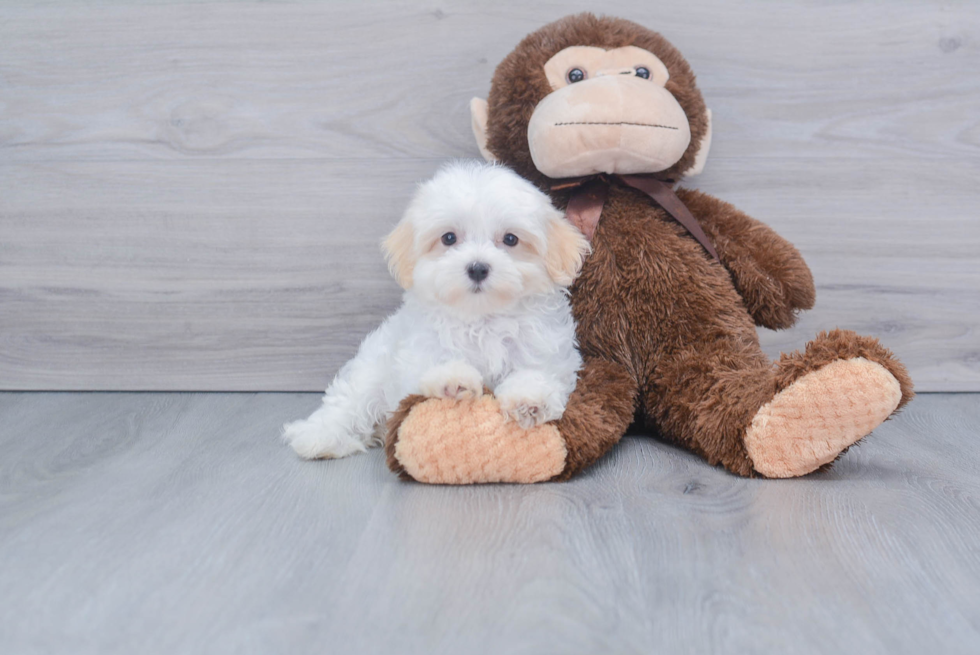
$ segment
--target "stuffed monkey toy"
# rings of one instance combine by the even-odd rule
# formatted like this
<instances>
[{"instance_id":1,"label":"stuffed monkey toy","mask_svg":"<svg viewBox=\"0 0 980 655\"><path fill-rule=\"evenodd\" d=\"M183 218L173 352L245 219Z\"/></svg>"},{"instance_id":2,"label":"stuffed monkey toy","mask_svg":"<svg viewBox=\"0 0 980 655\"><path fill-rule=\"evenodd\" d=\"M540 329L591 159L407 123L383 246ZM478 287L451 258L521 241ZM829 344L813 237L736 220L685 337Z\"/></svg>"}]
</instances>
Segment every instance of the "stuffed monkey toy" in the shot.
<instances>
[{"instance_id":1,"label":"stuffed monkey toy","mask_svg":"<svg viewBox=\"0 0 980 655\"><path fill-rule=\"evenodd\" d=\"M660 438L682 446L737 475L782 478L801 476L829 465L912 398L912 383L903 365L875 339L840 329L820 334L801 351L783 355L774 364L761 350L755 326L782 329L793 325L798 311L811 308L816 297L811 274L799 252L770 228L720 200L698 191L672 188L679 179L701 172L711 142L711 120L688 63L662 36L627 20L582 14L557 21L526 37L495 71L488 100L472 100L472 126L483 156L508 166L543 189L592 242L592 253L570 291L579 344L585 363L562 419L526 431L505 420L491 395L474 402L407 397L389 421L386 448L389 466L404 477L430 483L527 482L567 479L593 463L617 443L635 419Z\"/></svg>"}]
</instances>

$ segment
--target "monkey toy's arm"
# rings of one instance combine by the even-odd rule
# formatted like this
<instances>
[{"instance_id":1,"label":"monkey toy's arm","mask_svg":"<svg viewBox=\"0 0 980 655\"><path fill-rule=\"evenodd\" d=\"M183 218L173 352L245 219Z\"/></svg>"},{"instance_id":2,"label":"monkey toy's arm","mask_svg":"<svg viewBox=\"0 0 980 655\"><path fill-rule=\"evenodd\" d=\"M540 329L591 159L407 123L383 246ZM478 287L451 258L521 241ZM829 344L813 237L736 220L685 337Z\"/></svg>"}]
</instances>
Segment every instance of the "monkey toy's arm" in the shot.
<instances>
[{"instance_id":1,"label":"monkey toy's arm","mask_svg":"<svg viewBox=\"0 0 980 655\"><path fill-rule=\"evenodd\" d=\"M716 248L721 262L731 274L735 285L756 324L771 329L784 329L794 325L797 311L812 308L815 300L815 291L811 272L797 249L766 225L754 219L727 203L698 191L678 189L677 194L697 219Z\"/></svg>"}]
</instances>

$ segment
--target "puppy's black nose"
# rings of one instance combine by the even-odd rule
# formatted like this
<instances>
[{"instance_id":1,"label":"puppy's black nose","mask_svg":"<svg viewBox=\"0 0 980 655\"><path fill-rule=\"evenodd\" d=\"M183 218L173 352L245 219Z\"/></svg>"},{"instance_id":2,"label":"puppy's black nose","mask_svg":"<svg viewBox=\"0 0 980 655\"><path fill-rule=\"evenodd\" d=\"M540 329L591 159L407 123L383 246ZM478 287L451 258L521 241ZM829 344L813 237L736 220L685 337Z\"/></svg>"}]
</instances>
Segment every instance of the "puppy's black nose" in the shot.
<instances>
[{"instance_id":1,"label":"puppy's black nose","mask_svg":"<svg viewBox=\"0 0 980 655\"><path fill-rule=\"evenodd\" d=\"M466 269L467 274L470 279L477 283L481 282L488 277L490 270L490 266L482 262L473 262L468 265Z\"/></svg>"}]
</instances>

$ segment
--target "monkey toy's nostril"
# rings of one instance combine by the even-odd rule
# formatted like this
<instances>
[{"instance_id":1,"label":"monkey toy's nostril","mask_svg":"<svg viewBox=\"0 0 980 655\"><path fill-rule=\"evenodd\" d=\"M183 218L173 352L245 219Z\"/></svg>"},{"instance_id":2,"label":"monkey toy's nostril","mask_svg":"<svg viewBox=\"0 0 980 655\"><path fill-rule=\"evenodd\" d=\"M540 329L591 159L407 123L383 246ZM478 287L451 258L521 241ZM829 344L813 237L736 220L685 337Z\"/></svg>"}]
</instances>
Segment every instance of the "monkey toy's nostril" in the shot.
<instances>
[{"instance_id":1,"label":"monkey toy's nostril","mask_svg":"<svg viewBox=\"0 0 980 655\"><path fill-rule=\"evenodd\" d=\"M475 282L479 283L488 277L490 270L490 266L482 262L473 262L466 267L466 271L469 278Z\"/></svg>"}]
</instances>

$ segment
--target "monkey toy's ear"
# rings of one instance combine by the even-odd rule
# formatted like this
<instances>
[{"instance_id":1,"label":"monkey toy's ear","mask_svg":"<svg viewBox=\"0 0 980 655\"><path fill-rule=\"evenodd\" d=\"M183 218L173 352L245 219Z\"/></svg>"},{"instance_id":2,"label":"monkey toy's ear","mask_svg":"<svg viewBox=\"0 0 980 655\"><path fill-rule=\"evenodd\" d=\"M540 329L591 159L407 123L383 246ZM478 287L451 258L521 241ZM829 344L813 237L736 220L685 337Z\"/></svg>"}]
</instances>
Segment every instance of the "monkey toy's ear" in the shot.
<instances>
[{"instance_id":1,"label":"monkey toy's ear","mask_svg":"<svg viewBox=\"0 0 980 655\"><path fill-rule=\"evenodd\" d=\"M487 131L488 109L487 101L483 99L474 97L470 102L471 116L471 126L480 152L486 161L491 162L496 161L496 157L487 149Z\"/></svg>"},{"instance_id":2,"label":"monkey toy's ear","mask_svg":"<svg viewBox=\"0 0 980 655\"><path fill-rule=\"evenodd\" d=\"M699 174L703 171L710 148L712 136L712 113L710 109L706 109L707 128L705 133L701 140L694 162L691 167L681 174L686 178L694 176Z\"/></svg>"}]
</instances>

